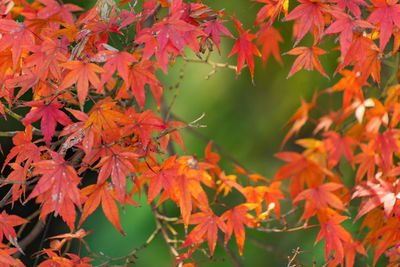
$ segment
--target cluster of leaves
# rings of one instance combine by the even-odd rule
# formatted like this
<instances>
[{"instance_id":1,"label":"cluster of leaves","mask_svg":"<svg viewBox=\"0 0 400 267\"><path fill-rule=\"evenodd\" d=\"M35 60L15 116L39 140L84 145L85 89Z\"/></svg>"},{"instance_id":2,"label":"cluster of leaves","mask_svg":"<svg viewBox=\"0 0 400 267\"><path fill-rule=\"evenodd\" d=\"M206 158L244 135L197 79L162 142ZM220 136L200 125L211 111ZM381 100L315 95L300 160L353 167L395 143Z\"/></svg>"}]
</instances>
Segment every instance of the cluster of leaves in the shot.
<instances>
[{"instance_id":1,"label":"cluster of leaves","mask_svg":"<svg viewBox=\"0 0 400 267\"><path fill-rule=\"evenodd\" d=\"M90 250L83 238L88 234L82 229L77 229L100 205L107 219L123 234L119 220L118 205L138 205L132 198L144 194L155 215L157 227L155 234L161 233L178 265L197 263L193 254L203 242L207 244L208 256L212 258L219 234L223 232L225 245L234 234L241 255L245 239L245 226L262 230L267 217L273 210L277 219L285 220L281 214L279 199L286 198L280 189L281 181L290 179L290 194L294 206L305 200L304 211L300 220L306 222L299 229L306 228L310 219L318 222L320 230L315 242L325 238L325 257L330 266L342 265L353 266L356 253L366 255L366 249L372 247L375 263L384 252L393 266L400 260L400 218L398 198L400 198L398 157L400 149L398 124L400 120L400 85L397 81L398 75L400 36L400 5L395 1L334 0L330 1L300 0L290 13L288 0L255 0L263 5L256 17L257 35L245 29L236 17L224 11L215 11L201 3L185 3L181 0L123 1L99 0L93 8L85 12L73 4L62 4L54 0L40 0L29 3L24 0L0 0L0 47L1 115L19 120L25 131L4 132L5 136L13 136L13 146L5 161L1 185L9 191L0 202L1 208L31 201L40 204L39 226L50 216L60 216L72 232L56 236L50 246L39 252L47 258L40 266L89 266L92 259L69 253L64 245L74 238L80 240L94 257L102 258ZM215 46L219 53L221 37L236 40L229 56L237 54L237 64L233 67L238 75L247 63L252 79L254 74L254 55L267 61L271 53L281 63L279 44L283 39L273 24L282 13L285 21L294 20L293 33L297 46L309 32L313 39L312 47L295 47L286 54L298 56L289 73L289 77L301 69L318 71L328 78L317 56L327 53L320 47L333 36L339 37L340 60L336 72L343 76L336 84L324 91L324 96L343 90L343 103L337 110L331 109L316 121L314 133L317 137L297 140L304 152L281 152L276 155L285 162L271 182L238 166L235 174L228 175L218 167L219 155L211 151L211 143L206 147L204 159L200 160L195 156L176 156L170 148L172 140L186 150L179 130L197 124L169 120L170 109L162 99L163 86L154 74L158 69L166 73L177 57L220 67L232 66L209 61L209 54ZM29 221L4 211L0 215L0 240L8 240L0 245L0 266L24 266L18 257L29 243L13 228L19 226L22 230ZM165 227L171 219L157 209L165 201L175 202L180 212L179 221L188 233L180 243L171 244ZM292 127L283 141L283 145L309 121L309 113L318 107L317 100L322 93L316 93L310 103L304 102L289 122ZM362 237L353 236L342 224L346 220L351 199L362 198L355 221L364 216ZM391 73L379 96L374 98L365 94L365 89L373 87L368 82L381 85L381 64L386 62ZM341 156L356 170L354 179L345 184L340 166ZM146 88L151 90L161 114L146 107ZM229 194L241 195L242 202L233 207L222 201ZM190 48L199 59L190 59L184 54ZM226 26L230 22L238 33L232 34ZM241 175L249 181L246 186L241 180ZM95 182L89 179L94 172L96 177ZM394 43L389 42L393 34Z\"/></svg>"}]
</instances>

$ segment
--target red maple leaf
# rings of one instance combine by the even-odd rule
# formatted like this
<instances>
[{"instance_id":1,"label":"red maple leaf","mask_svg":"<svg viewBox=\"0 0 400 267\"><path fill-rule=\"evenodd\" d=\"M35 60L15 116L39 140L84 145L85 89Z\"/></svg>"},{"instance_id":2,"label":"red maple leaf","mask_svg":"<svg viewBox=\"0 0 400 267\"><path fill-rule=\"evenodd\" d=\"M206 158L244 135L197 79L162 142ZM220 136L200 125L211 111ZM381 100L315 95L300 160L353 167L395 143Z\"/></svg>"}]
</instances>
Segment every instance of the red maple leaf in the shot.
<instances>
[{"instance_id":1,"label":"red maple leaf","mask_svg":"<svg viewBox=\"0 0 400 267\"><path fill-rule=\"evenodd\" d=\"M326 174L329 174L329 172L315 162L306 158L305 156L294 152L283 152L275 154L275 156L289 163L282 166L277 172L274 178L275 181L285 180L291 177L290 186L290 193L293 199L300 193L303 191L305 181L310 188L319 186L322 182Z\"/></svg>"},{"instance_id":2,"label":"red maple leaf","mask_svg":"<svg viewBox=\"0 0 400 267\"><path fill-rule=\"evenodd\" d=\"M338 196L331 192L337 190L343 187L343 184L333 183L326 183L316 187L305 190L298 195L293 201L295 203L301 200L305 199L306 203L304 212L302 216L306 221L317 212L329 207L328 205L334 208L341 210L345 209L344 205Z\"/></svg>"},{"instance_id":3,"label":"red maple leaf","mask_svg":"<svg viewBox=\"0 0 400 267\"><path fill-rule=\"evenodd\" d=\"M361 16L361 11L359 5L367 7L368 5L367 3L362 0L334 0L331 2L337 2L336 7L340 8L340 9L344 10L347 8L353 15L359 19Z\"/></svg>"},{"instance_id":4,"label":"red maple leaf","mask_svg":"<svg viewBox=\"0 0 400 267\"><path fill-rule=\"evenodd\" d=\"M316 28L315 34L318 36L314 36L317 41L323 32L325 24L325 20L323 14L325 12L328 10L327 4L322 1L304 0L298 0L301 4L289 13L285 18L286 21L295 20L298 22L297 29L295 46L297 45L307 32Z\"/></svg>"},{"instance_id":5,"label":"red maple leaf","mask_svg":"<svg viewBox=\"0 0 400 267\"><path fill-rule=\"evenodd\" d=\"M276 18L283 11L286 16L287 14L289 1L285 0L253 0L258 2L265 3L265 4L260 10L257 14L256 17L255 23L258 24L269 18L268 25L272 25Z\"/></svg>"},{"instance_id":6,"label":"red maple leaf","mask_svg":"<svg viewBox=\"0 0 400 267\"><path fill-rule=\"evenodd\" d=\"M152 32L157 35L157 39L158 49L156 52L156 56L160 66L164 72L167 72L168 60L168 52L175 56L183 53L184 48L188 45L196 54L199 50L199 43L196 37L204 35L204 32L197 27L188 23L181 19L182 12L177 12L172 14L168 19L157 23L152 27Z\"/></svg>"},{"instance_id":7,"label":"red maple leaf","mask_svg":"<svg viewBox=\"0 0 400 267\"><path fill-rule=\"evenodd\" d=\"M339 38L340 42L341 55L342 59L344 59L351 45L353 36L353 31L357 28L370 28L373 26L366 21L360 20L356 20L346 13L335 10L331 10L330 13L337 19L325 30L324 34L334 34L341 33Z\"/></svg>"},{"instance_id":8,"label":"red maple leaf","mask_svg":"<svg viewBox=\"0 0 400 267\"><path fill-rule=\"evenodd\" d=\"M130 64L137 61L135 57L131 54L127 52L123 51L111 51L108 50L97 53L94 57L95 62L105 62L103 67L104 71L101 76L101 86L105 84L112 76L116 70L118 75L124 80L124 82L128 84L128 78L129 68Z\"/></svg>"},{"instance_id":9,"label":"red maple leaf","mask_svg":"<svg viewBox=\"0 0 400 267\"><path fill-rule=\"evenodd\" d=\"M370 38L366 37L361 34L354 34L352 43L342 63L340 64L335 72L337 72L351 63L353 63L354 67L353 70L355 73L360 72L362 81L365 82L368 78L371 75L374 80L380 83L380 74L382 54L374 42Z\"/></svg>"},{"instance_id":10,"label":"red maple leaf","mask_svg":"<svg viewBox=\"0 0 400 267\"><path fill-rule=\"evenodd\" d=\"M226 225L221 218L215 215L211 209L197 213L190 216L189 224L197 224L187 237L185 241L182 245L182 248L186 247L190 245L204 242L206 239L210 250L210 255L213 255L216 244L218 237L218 228L222 230L226 234L228 230Z\"/></svg>"},{"instance_id":11,"label":"red maple leaf","mask_svg":"<svg viewBox=\"0 0 400 267\"><path fill-rule=\"evenodd\" d=\"M315 245L319 241L325 236L325 260L328 260L330 254L332 250L335 250L335 258L337 258L342 264L345 252L344 249L344 243L352 243L353 239L349 232L339 224L348 218L346 216L342 216L332 211L330 211L318 217L321 225L321 229L315 241Z\"/></svg>"},{"instance_id":12,"label":"red maple leaf","mask_svg":"<svg viewBox=\"0 0 400 267\"><path fill-rule=\"evenodd\" d=\"M248 31L241 33L228 57L232 56L233 54L238 53L237 72L237 76L240 72L243 67L246 60L250 70L251 75L252 79L254 75L254 61L253 54L257 56L261 56L261 54L258 49L251 41L256 38L256 35L249 33L249 29Z\"/></svg>"},{"instance_id":13,"label":"red maple leaf","mask_svg":"<svg viewBox=\"0 0 400 267\"><path fill-rule=\"evenodd\" d=\"M76 217L76 214L74 204L79 207L81 206L81 200L78 185L80 180L74 168L70 165L58 154L52 151L49 151L53 159L41 161L34 164L35 169L34 170L33 175L42 175L35 187L29 196L28 200L38 197L38 200L43 202L43 205L41 209L41 217L45 218L48 213L55 211L55 214L60 214L69 227L73 230Z\"/></svg>"},{"instance_id":14,"label":"red maple leaf","mask_svg":"<svg viewBox=\"0 0 400 267\"><path fill-rule=\"evenodd\" d=\"M145 85L148 84L152 87L160 87L161 85L154 73L155 69L154 61L149 61L145 60L134 65L129 68L128 78L128 82L119 91L117 95L118 98L128 98L132 97L128 89L130 88L137 102L142 109L145 103ZM157 98L154 89L153 94Z\"/></svg>"},{"instance_id":15,"label":"red maple leaf","mask_svg":"<svg viewBox=\"0 0 400 267\"><path fill-rule=\"evenodd\" d=\"M216 46L219 52L220 52L220 33L222 33L231 38L233 38L232 34L229 31L222 23L226 21L227 20L211 20L201 25L204 27L204 33L210 37Z\"/></svg>"},{"instance_id":16,"label":"red maple leaf","mask_svg":"<svg viewBox=\"0 0 400 267\"><path fill-rule=\"evenodd\" d=\"M14 215L8 215L4 209L0 215L0 241L4 240L3 239L3 235L8 240L13 243L16 241L17 235L13 227L16 226L23 224L27 222L26 220L18 216ZM0 256L1 258L1 253Z\"/></svg>"},{"instance_id":17,"label":"red maple leaf","mask_svg":"<svg viewBox=\"0 0 400 267\"><path fill-rule=\"evenodd\" d=\"M45 141L47 145L50 145L51 139L55 131L57 121L58 122L65 126L72 123L71 119L63 112L58 110L64 106L57 102L47 103L43 101L31 101L24 104L33 108L21 121L26 125L30 124L40 119L41 119L41 129L44 136Z\"/></svg>"},{"instance_id":18,"label":"red maple leaf","mask_svg":"<svg viewBox=\"0 0 400 267\"><path fill-rule=\"evenodd\" d=\"M306 70L313 70L314 66L322 75L328 78L328 77L324 71L318 58L319 55L323 55L327 52L322 49L318 47L315 46L311 47L297 47L284 54L297 55L299 55L298 56L294 62L292 67L287 77L288 78L303 68Z\"/></svg>"},{"instance_id":19,"label":"red maple leaf","mask_svg":"<svg viewBox=\"0 0 400 267\"><path fill-rule=\"evenodd\" d=\"M16 134L13 138L13 143L14 145L8 154L4 163L2 170L4 170L5 166L16 156L15 163L19 164L26 160L26 166L30 166L30 162L36 162L41 160L40 155L40 148L35 145L32 141L32 127L29 123L26 127L25 132L20 132Z\"/></svg>"},{"instance_id":20,"label":"red maple leaf","mask_svg":"<svg viewBox=\"0 0 400 267\"><path fill-rule=\"evenodd\" d=\"M392 34L393 28L393 23L400 29L400 4L396 4L398 0L391 0L387 1L383 0L371 0L372 3L376 8L371 14L368 18L368 22L370 22L374 24L379 25L380 31L380 44L379 48L383 51L390 38Z\"/></svg>"},{"instance_id":21,"label":"red maple leaf","mask_svg":"<svg viewBox=\"0 0 400 267\"><path fill-rule=\"evenodd\" d=\"M398 150L399 146L397 140L398 140L399 133L400 132L394 129L392 129L380 134L380 133L376 134L374 139L373 142L373 147L378 150L379 156L381 157L383 164L383 168L384 166L386 170L390 170L393 160L393 153Z\"/></svg>"},{"instance_id":22,"label":"red maple leaf","mask_svg":"<svg viewBox=\"0 0 400 267\"><path fill-rule=\"evenodd\" d=\"M25 266L19 259L15 259L12 255L18 251L18 249L16 248L10 248L6 245L2 243L0 243L0 263L2 266L25 267Z\"/></svg>"},{"instance_id":23,"label":"red maple leaf","mask_svg":"<svg viewBox=\"0 0 400 267\"><path fill-rule=\"evenodd\" d=\"M20 59L24 46L30 46L34 44L34 36L31 31L23 22L18 22L13 20L5 19L0 19L0 31L4 32L0 40L0 51L3 51L8 48L11 47L13 66L15 69L17 66L17 64Z\"/></svg>"},{"instance_id":24,"label":"red maple leaf","mask_svg":"<svg viewBox=\"0 0 400 267\"><path fill-rule=\"evenodd\" d=\"M349 163L353 164L353 155L352 146L356 145L357 141L353 138L349 136L341 136L333 131L323 133L325 138L323 142L325 147L328 152L328 167L329 169L337 165L340 159L341 155L343 155Z\"/></svg>"},{"instance_id":25,"label":"red maple leaf","mask_svg":"<svg viewBox=\"0 0 400 267\"><path fill-rule=\"evenodd\" d=\"M72 14L72 12L76 11L80 11L83 9L82 8L76 5L72 4L61 4L54 0L40 0L41 5L42 4L46 6L42 8L37 12L37 17L44 19L48 19L53 16L55 15L60 18L64 21L71 25L74 24L74 18Z\"/></svg>"},{"instance_id":26,"label":"red maple leaf","mask_svg":"<svg viewBox=\"0 0 400 267\"><path fill-rule=\"evenodd\" d=\"M133 165L133 161L137 160L138 155L132 152L124 151L119 147L114 146L107 150L109 153L101 158L100 162L94 168L100 168L97 183L99 185L103 184L110 176L112 181L115 186L116 194L122 206L125 202L126 196L126 177L135 171L135 167Z\"/></svg>"}]
</instances>

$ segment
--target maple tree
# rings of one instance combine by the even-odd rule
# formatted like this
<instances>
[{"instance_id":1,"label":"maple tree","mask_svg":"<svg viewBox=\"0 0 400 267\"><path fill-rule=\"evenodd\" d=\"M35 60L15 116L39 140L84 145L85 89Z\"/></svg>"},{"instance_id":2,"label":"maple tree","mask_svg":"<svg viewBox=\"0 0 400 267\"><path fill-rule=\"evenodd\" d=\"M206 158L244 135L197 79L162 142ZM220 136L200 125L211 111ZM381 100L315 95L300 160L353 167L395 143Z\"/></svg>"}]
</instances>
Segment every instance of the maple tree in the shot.
<instances>
[{"instance_id":1,"label":"maple tree","mask_svg":"<svg viewBox=\"0 0 400 267\"><path fill-rule=\"evenodd\" d=\"M215 10L199 1L167 0L98 0L92 8L85 10L74 4L53 0L0 0L0 112L5 121L16 120L24 130L0 131L1 136L11 137L13 145L6 155L2 169L0 209L0 266L26 266L21 257L34 240L43 235L40 247L33 256L37 266L96 266L93 261L102 262L97 266L128 265L133 262L139 250L150 244L157 234L164 239L173 257L171 261L175 266L197 266L206 261L214 261L215 246L223 246L234 265L241 266L229 246L235 238L238 254L243 255L247 229L263 232L287 232L318 228L314 243L325 242L325 266L355 266L357 258L372 255L371 265L384 257L389 267L400 265L400 162L400 82L400 5L397 0L331 0L255 0L258 10L253 27L245 27L233 10ZM160 72L167 73L177 59L210 65L213 69L207 77L214 75L217 68L227 68L237 72L248 71L254 83L256 60L269 61L270 53L282 65L281 54L296 56L287 78L303 70L316 70L326 78L332 77L331 87L315 92L310 103L305 99L286 125L291 127L282 141L281 150L307 124L313 125L312 137L294 140L301 148L295 151L280 151L275 156L284 162L273 177L268 179L235 162L235 171L221 169L221 158L211 142L205 147L204 157L190 154L180 133L181 129L202 127L201 117L191 122L178 121L171 112L176 96L168 104L164 97L165 86L157 77ZM119 207L138 206L141 198L150 206L157 227L140 248L119 258L108 258L91 249L85 238L93 229L84 229L83 224L98 208L120 233L124 234L119 215ZM294 47L285 53L279 51L283 38L275 24L293 25ZM43 247L47 227L54 216L60 218L70 231L51 236L48 247ZM226 60L234 56L236 64L211 61L210 54L223 51L222 38L232 45ZM336 54L336 71L332 74L325 71L318 57L328 53ZM321 105L326 97L330 98L339 93L343 96L339 106ZM77 240L88 256L70 251L71 240ZM179 213L176 218L163 209L164 203L174 203ZM285 264L294 267L301 250L296 249ZM27 216L21 210L35 202L39 210ZM354 170L351 179L344 179L343 165ZM288 221L287 217L297 209L303 213L295 221ZM282 210L281 201L290 202L292 209ZM359 221L357 232L350 229L347 224ZM173 143L180 146L184 153L175 153ZM241 200L233 204L227 200L231 195ZM329 43L336 39L339 47L331 49ZM152 93L155 105L151 105L147 91ZM181 74L175 88L180 90ZM271 228L271 221L280 226ZM180 238L173 241L171 234Z\"/></svg>"}]
</instances>

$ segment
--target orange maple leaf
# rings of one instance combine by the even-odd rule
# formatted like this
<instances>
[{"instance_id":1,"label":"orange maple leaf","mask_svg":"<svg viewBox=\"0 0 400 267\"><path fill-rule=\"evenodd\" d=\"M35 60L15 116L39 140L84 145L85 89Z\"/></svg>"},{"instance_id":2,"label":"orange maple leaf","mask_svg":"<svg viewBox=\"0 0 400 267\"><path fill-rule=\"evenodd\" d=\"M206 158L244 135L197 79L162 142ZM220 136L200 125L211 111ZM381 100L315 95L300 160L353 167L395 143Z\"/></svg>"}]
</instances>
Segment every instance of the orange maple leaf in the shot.
<instances>
[{"instance_id":1,"label":"orange maple leaf","mask_svg":"<svg viewBox=\"0 0 400 267\"><path fill-rule=\"evenodd\" d=\"M247 212L255 208L256 204L242 204L229 210L222 214L221 219L225 221L226 220L227 231L225 237L225 245L231 237L231 236L234 231L240 255L242 255L243 251L243 247L245 239L245 226L251 227L256 225L256 221L252 215Z\"/></svg>"},{"instance_id":2,"label":"orange maple leaf","mask_svg":"<svg viewBox=\"0 0 400 267\"><path fill-rule=\"evenodd\" d=\"M89 63L75 60L76 61L70 61L62 64L62 66L71 70L64 78L60 86L60 90L65 89L75 84L77 89L79 102L81 106L83 106L87 97L89 88L89 82L96 88L98 88L100 84L100 80L96 73L103 73L104 69L97 65L93 63Z\"/></svg>"},{"instance_id":3,"label":"orange maple leaf","mask_svg":"<svg viewBox=\"0 0 400 267\"><path fill-rule=\"evenodd\" d=\"M189 221L189 224L197 224L187 237L185 241L182 245L182 248L186 247L190 245L203 242L207 240L210 251L210 255L213 255L216 244L218 237L218 228L222 230L226 234L228 230L226 225L221 218L215 215L211 209L209 210L192 214Z\"/></svg>"}]
</instances>

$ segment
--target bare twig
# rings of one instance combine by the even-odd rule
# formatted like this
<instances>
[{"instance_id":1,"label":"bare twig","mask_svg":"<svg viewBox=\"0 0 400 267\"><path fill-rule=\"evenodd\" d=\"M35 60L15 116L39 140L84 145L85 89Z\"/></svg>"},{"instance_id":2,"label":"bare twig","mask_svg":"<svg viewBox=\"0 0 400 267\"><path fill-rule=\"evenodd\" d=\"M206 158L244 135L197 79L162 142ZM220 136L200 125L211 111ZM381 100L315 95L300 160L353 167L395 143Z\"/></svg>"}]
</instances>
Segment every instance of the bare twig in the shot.
<instances>
[{"instance_id":1,"label":"bare twig","mask_svg":"<svg viewBox=\"0 0 400 267\"><path fill-rule=\"evenodd\" d=\"M201 63L210 65L212 67L212 71L204 78L207 79L208 79L216 73L217 69L218 68L222 68L231 69L235 71L237 70L237 66L228 64L229 63L220 63L214 62L209 60L209 57L206 57L206 59L200 59L183 57L183 58L186 62L197 63Z\"/></svg>"},{"instance_id":2,"label":"bare twig","mask_svg":"<svg viewBox=\"0 0 400 267\"><path fill-rule=\"evenodd\" d=\"M287 265L287 267L289 267L293 266L292 264L296 257L296 256L300 254L301 252L299 247L298 247L294 250L293 251L294 255L290 258L291 257L288 257L289 261Z\"/></svg>"},{"instance_id":3,"label":"bare twig","mask_svg":"<svg viewBox=\"0 0 400 267\"><path fill-rule=\"evenodd\" d=\"M163 131L157 136L153 139L157 140L173 132L187 128L203 128L207 127L206 125L198 124L199 121L205 117L205 113L201 113L203 114L198 118L182 127L169 128Z\"/></svg>"},{"instance_id":4,"label":"bare twig","mask_svg":"<svg viewBox=\"0 0 400 267\"><path fill-rule=\"evenodd\" d=\"M155 230L149 237L143 245L139 247L134 249L132 252L127 255L119 257L113 258L109 258L105 261L98 255L91 250L87 244L87 243L82 240L89 254L93 255L94 257L99 258L102 262L102 264L95 266L98 267L102 267L111 266L112 263L116 262L125 261L125 263L121 266L129 266L129 264L132 264L137 256L136 256L138 252L139 251L145 248L152 242L155 237L160 231L161 229L157 227Z\"/></svg>"}]
</instances>

